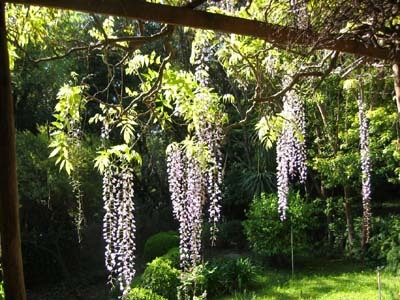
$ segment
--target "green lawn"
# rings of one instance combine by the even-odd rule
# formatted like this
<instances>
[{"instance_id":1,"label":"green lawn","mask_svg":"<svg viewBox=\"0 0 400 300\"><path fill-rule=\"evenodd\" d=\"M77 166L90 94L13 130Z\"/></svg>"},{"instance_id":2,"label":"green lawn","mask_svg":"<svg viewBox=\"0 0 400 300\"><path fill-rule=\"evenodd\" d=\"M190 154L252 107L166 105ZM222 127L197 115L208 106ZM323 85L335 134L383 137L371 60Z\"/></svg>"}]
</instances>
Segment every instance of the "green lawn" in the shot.
<instances>
[{"instance_id":1,"label":"green lawn","mask_svg":"<svg viewBox=\"0 0 400 300\"><path fill-rule=\"evenodd\" d=\"M338 262L331 261L327 262L319 262L312 266L304 267L296 272L294 277L291 276L290 272L269 270L263 272L258 279L260 286L257 290L222 298L224 300L233 299L237 300L242 299L261 299L270 300L275 299L279 300L306 299L343 300L369 300L378 299L377 272L373 270L363 271L360 266L352 263L337 261ZM381 274L382 300L396 299L400 299L400 277L383 272Z\"/></svg>"}]
</instances>

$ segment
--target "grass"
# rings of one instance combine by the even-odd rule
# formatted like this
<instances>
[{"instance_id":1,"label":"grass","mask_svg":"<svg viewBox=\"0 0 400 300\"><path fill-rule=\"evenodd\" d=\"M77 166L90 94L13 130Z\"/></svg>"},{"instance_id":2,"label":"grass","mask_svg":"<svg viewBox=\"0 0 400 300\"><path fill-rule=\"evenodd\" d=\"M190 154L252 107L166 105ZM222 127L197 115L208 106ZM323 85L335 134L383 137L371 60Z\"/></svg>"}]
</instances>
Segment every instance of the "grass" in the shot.
<instances>
[{"instance_id":1,"label":"grass","mask_svg":"<svg viewBox=\"0 0 400 300\"><path fill-rule=\"evenodd\" d=\"M259 286L257 290L234 295L222 298L219 300L251 300L255 299L266 300L284 300L307 299L330 300L369 300L378 299L377 272L373 270L363 270L360 265L354 263L343 261L319 261L297 270L293 278L290 272L269 269L262 272L257 279ZM382 300L400 300L400 277L385 272L381 272L381 280Z\"/></svg>"}]
</instances>

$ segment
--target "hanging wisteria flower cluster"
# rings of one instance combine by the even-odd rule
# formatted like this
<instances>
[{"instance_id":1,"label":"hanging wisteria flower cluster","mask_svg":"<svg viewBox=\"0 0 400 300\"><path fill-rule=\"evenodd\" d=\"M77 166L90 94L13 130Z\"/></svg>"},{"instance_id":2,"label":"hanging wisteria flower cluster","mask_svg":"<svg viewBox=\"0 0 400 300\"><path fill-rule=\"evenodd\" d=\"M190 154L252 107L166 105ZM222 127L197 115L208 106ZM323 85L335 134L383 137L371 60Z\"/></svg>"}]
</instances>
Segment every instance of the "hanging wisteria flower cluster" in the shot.
<instances>
[{"instance_id":1,"label":"hanging wisteria flower cluster","mask_svg":"<svg viewBox=\"0 0 400 300\"><path fill-rule=\"evenodd\" d=\"M211 2L215 2L213 4L222 10L229 13L233 13L234 11L234 1L223 1L215 0Z\"/></svg>"},{"instance_id":2,"label":"hanging wisteria flower cluster","mask_svg":"<svg viewBox=\"0 0 400 300\"><path fill-rule=\"evenodd\" d=\"M363 101L363 97L360 95L357 100L358 108L358 114L360 126L360 156L361 160L362 180L362 193L363 215L363 239L362 243L364 246L369 237L370 232L371 204L371 160L369 150L369 143L368 139L369 123L366 114L365 102Z\"/></svg>"},{"instance_id":3,"label":"hanging wisteria flower cluster","mask_svg":"<svg viewBox=\"0 0 400 300\"><path fill-rule=\"evenodd\" d=\"M216 238L217 227L216 225L220 218L220 204L222 196L221 188L222 182L222 154L221 150L222 136L222 130L213 125L209 122L203 120L203 124L196 133L198 144L207 147L206 161L198 156L201 155L195 151L189 151L181 144L174 143L169 146L167 150L167 162L169 186L173 208L174 217L179 221L180 245L180 252L181 266L183 270L188 270L199 263L201 258L201 242L204 207L207 202L209 203L208 211L209 215L209 220L211 224L211 239L213 243Z\"/></svg>"},{"instance_id":4,"label":"hanging wisteria flower cluster","mask_svg":"<svg viewBox=\"0 0 400 300\"><path fill-rule=\"evenodd\" d=\"M82 185L80 175L76 173L78 172L73 172L70 177L70 182L74 196L75 197L77 206L74 218L74 221L76 228L78 240L78 244L82 242L82 226L83 228L85 222L85 218L83 210L83 205L82 205L84 195L82 189Z\"/></svg>"},{"instance_id":5,"label":"hanging wisteria flower cluster","mask_svg":"<svg viewBox=\"0 0 400 300\"><path fill-rule=\"evenodd\" d=\"M209 214L209 221L211 225L210 230L211 242L213 246L215 243L218 229L217 224L220 219L220 215L221 209L220 205L222 198L222 193L221 189L223 180L222 173L222 154L221 147L224 135L222 127L211 123L203 117L200 117L200 125L197 134L199 141L207 147L209 156L208 157L208 166L204 175L207 188L207 193L210 205L208 210Z\"/></svg>"},{"instance_id":6,"label":"hanging wisteria flower cluster","mask_svg":"<svg viewBox=\"0 0 400 300\"><path fill-rule=\"evenodd\" d=\"M103 221L103 236L106 244L105 253L105 264L107 269L110 273L109 278L109 283L113 285L116 278L120 289L124 295L129 291L131 282L135 274L134 264L135 239L136 226L134 216L134 188L133 171L128 165L121 161L117 161L108 165L103 172L103 197L105 213ZM102 133L102 137L107 139L109 133L107 129L103 128Z\"/></svg>"},{"instance_id":7,"label":"hanging wisteria flower cluster","mask_svg":"<svg viewBox=\"0 0 400 300\"><path fill-rule=\"evenodd\" d=\"M167 151L167 162L169 186L173 208L174 217L179 221L180 245L180 253L181 269L186 270L200 262L202 221L202 211L204 199L202 175L200 163L193 157L187 157L185 150L181 144L174 143L170 145Z\"/></svg>"},{"instance_id":8,"label":"hanging wisteria flower cluster","mask_svg":"<svg viewBox=\"0 0 400 300\"><path fill-rule=\"evenodd\" d=\"M303 29L307 29L309 25L310 19L309 21L309 16L307 12L307 1L301 0L290 0L290 6L295 18L295 24L298 28Z\"/></svg>"},{"instance_id":9,"label":"hanging wisteria flower cluster","mask_svg":"<svg viewBox=\"0 0 400 300\"><path fill-rule=\"evenodd\" d=\"M290 182L298 177L301 183L305 182L307 177L306 154L306 147L304 139L305 135L305 113L304 104L293 89L283 97L283 110L282 115L284 118L281 135L277 138L277 178L279 210L281 220L286 219L286 213L288 206L288 198Z\"/></svg>"},{"instance_id":10,"label":"hanging wisteria flower cluster","mask_svg":"<svg viewBox=\"0 0 400 300\"><path fill-rule=\"evenodd\" d=\"M189 129L193 136L194 147L196 151L190 150L179 144L172 144L167 151L167 161L170 190L174 214L180 225L180 241L181 267L186 270L200 263L201 237L204 210L205 203L209 203L208 209L208 220L211 225L210 229L211 243L215 243L217 231L217 223L220 219L222 194L221 190L222 184L222 155L221 146L223 139L222 120L219 108L218 98L210 90L209 62L213 59L213 46L214 33L206 31L197 31L192 49L191 61L195 68L194 78L196 83L195 97L192 99L190 109L179 110L186 119L185 113L189 115L193 126Z\"/></svg>"},{"instance_id":11,"label":"hanging wisteria flower cluster","mask_svg":"<svg viewBox=\"0 0 400 300\"><path fill-rule=\"evenodd\" d=\"M72 156L76 156L75 163L75 169L70 175L70 182L74 196L76 200L76 206L74 215L74 221L76 228L78 240L78 244L82 242L82 229L85 222L85 218L83 208L83 202L84 196L82 188L82 181L80 173L81 165L81 159L80 155L82 132L80 126L82 125L76 121L72 121L70 124L71 128L69 134L69 142Z\"/></svg>"}]
</instances>

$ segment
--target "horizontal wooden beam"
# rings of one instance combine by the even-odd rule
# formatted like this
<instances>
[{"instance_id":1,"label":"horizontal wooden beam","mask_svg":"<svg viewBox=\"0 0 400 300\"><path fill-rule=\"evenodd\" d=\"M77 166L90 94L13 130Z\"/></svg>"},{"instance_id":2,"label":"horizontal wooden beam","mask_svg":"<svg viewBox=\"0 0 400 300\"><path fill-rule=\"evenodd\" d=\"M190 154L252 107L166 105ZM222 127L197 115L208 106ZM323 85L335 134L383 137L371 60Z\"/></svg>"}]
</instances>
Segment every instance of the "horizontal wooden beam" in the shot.
<instances>
[{"instance_id":1,"label":"horizontal wooden beam","mask_svg":"<svg viewBox=\"0 0 400 300\"><path fill-rule=\"evenodd\" d=\"M249 36L259 38L283 48L293 45L311 46L315 49L322 49L333 50L363 56L380 59L391 60L400 60L400 53L394 53L390 49L371 46L361 42L353 40L344 39L334 36L323 37L311 31L280 26L258 21L195 10L188 8L170 6L136 0L10 0L7 2L72 10L138 19L194 28L203 29Z\"/></svg>"}]
</instances>

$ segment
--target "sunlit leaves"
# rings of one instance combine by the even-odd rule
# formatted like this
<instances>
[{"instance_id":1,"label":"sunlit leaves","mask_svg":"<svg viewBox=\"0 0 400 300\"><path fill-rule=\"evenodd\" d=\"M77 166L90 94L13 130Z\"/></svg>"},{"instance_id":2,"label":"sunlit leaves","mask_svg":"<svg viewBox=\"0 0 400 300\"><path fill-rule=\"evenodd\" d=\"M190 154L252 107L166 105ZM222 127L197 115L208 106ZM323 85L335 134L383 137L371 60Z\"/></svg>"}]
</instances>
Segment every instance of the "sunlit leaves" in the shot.
<instances>
[{"instance_id":1,"label":"sunlit leaves","mask_svg":"<svg viewBox=\"0 0 400 300\"><path fill-rule=\"evenodd\" d=\"M266 149L270 149L276 141L281 133L284 119L278 114L279 115L273 116L263 116L257 124L256 123L255 129L257 130L259 139L262 142Z\"/></svg>"},{"instance_id":2,"label":"sunlit leaves","mask_svg":"<svg viewBox=\"0 0 400 300\"><path fill-rule=\"evenodd\" d=\"M126 144L119 144L121 145L116 145L109 148L98 152L98 155L95 159L95 163L94 167L98 169L100 173L104 173L105 169L116 161L122 162L122 163L127 165L131 164L136 164L140 166L142 165L142 159L139 153L132 149Z\"/></svg>"},{"instance_id":3,"label":"sunlit leaves","mask_svg":"<svg viewBox=\"0 0 400 300\"><path fill-rule=\"evenodd\" d=\"M12 70L14 66L14 61L26 55L25 50L29 48L31 49L36 48L45 53L60 53L64 47L61 40L66 41L74 40L76 31L72 32L72 28L81 24L85 17L82 13L64 10L60 10L33 6L31 5L27 6L7 3L6 8L6 18L8 46L10 57L10 65Z\"/></svg>"},{"instance_id":4,"label":"sunlit leaves","mask_svg":"<svg viewBox=\"0 0 400 300\"><path fill-rule=\"evenodd\" d=\"M153 51L150 55L144 54L139 50L136 50L132 58L128 61L126 71L125 71L127 75L137 75L142 74L140 75L146 74L145 72L139 73L141 72L143 68L148 67L153 64L160 64L161 60L160 56L157 56L155 52ZM148 69L145 71L149 71L152 69Z\"/></svg>"},{"instance_id":5,"label":"sunlit leaves","mask_svg":"<svg viewBox=\"0 0 400 300\"><path fill-rule=\"evenodd\" d=\"M13 40L17 41L20 46L25 47L29 43L42 43L47 34L46 29L51 22L53 22L56 16L61 16L61 14L55 10L31 6L25 6L13 4L7 4L6 15L7 25L9 32Z\"/></svg>"},{"instance_id":6,"label":"sunlit leaves","mask_svg":"<svg viewBox=\"0 0 400 300\"><path fill-rule=\"evenodd\" d=\"M105 18L103 22L102 23L102 28L104 32L102 32L96 28L94 27L89 30L89 35L95 39L99 41L103 41L107 38L115 38L116 36L114 30L114 25L115 21L114 17L110 16L110 17Z\"/></svg>"},{"instance_id":7,"label":"sunlit leaves","mask_svg":"<svg viewBox=\"0 0 400 300\"><path fill-rule=\"evenodd\" d=\"M175 106L174 114L183 117L186 122L187 122L189 131L197 131L201 118L203 118L212 123L225 122L227 121L227 117L222 111L221 99L219 95L208 88L198 83L192 73L181 71L176 71L169 69L164 72L163 84L161 88L162 93L158 101L165 103L164 107L169 108L174 104ZM230 100L232 99L232 96L225 96Z\"/></svg>"},{"instance_id":8,"label":"sunlit leaves","mask_svg":"<svg viewBox=\"0 0 400 300\"><path fill-rule=\"evenodd\" d=\"M121 121L116 126L121 128L121 134L125 143L128 144L133 140L134 136L134 132L135 132L134 128L137 124L134 118L134 116L130 115L124 115L123 117L122 115Z\"/></svg>"},{"instance_id":9,"label":"sunlit leaves","mask_svg":"<svg viewBox=\"0 0 400 300\"><path fill-rule=\"evenodd\" d=\"M53 128L51 132L51 137L49 147L52 149L50 157L57 157L56 164L59 164L60 170L64 169L70 175L72 170L74 169L74 164L72 154L77 149L74 149L74 145L78 147L76 141L80 139L81 112L84 107L86 100L81 96L84 88L83 86L72 86L64 85L59 91L57 96L58 102L55 108L54 116L55 120L52 123Z\"/></svg>"},{"instance_id":10,"label":"sunlit leaves","mask_svg":"<svg viewBox=\"0 0 400 300\"><path fill-rule=\"evenodd\" d=\"M341 185L345 186L346 185L353 182L358 178L360 165L359 162L359 154L352 152L348 153L347 151L338 151L334 157L313 157L312 162L313 168L319 170L320 173L326 175L322 180L322 184L327 188L334 188Z\"/></svg>"},{"instance_id":11,"label":"sunlit leaves","mask_svg":"<svg viewBox=\"0 0 400 300\"><path fill-rule=\"evenodd\" d=\"M343 90L347 92L350 92L355 90L359 87L359 83L358 80L354 79L345 79L343 83Z\"/></svg>"}]
</instances>

